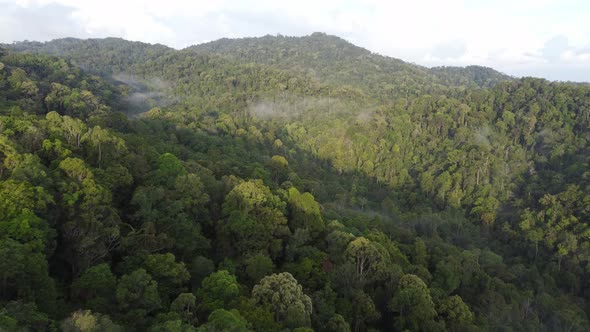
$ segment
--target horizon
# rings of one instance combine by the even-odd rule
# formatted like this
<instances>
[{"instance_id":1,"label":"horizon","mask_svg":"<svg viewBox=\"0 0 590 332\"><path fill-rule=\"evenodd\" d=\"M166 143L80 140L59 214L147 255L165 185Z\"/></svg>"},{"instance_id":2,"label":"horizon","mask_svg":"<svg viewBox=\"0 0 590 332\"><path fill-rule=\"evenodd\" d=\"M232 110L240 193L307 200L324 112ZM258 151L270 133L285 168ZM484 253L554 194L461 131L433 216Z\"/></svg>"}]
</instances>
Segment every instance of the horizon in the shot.
<instances>
[{"instance_id":1,"label":"horizon","mask_svg":"<svg viewBox=\"0 0 590 332\"><path fill-rule=\"evenodd\" d=\"M586 23L590 8L590 3L582 0L527 0L516 3L505 0L493 2L482 0L453 0L443 3L434 0L402 1L356 0L316 2L280 3L269 1L247 1L189 2L178 0L163 2L153 0L117 2L111 1L37 0L0 0L4 8L0 16L0 42L9 43L20 40L45 41L68 37L83 39L113 37L148 43L157 43L178 49L224 38L238 38L261 37L266 35L303 36L319 31L342 38L371 52L427 67L445 66L462 67L472 65L488 67L515 77L531 76L556 81L590 82L590 26Z\"/></svg>"},{"instance_id":2,"label":"horizon","mask_svg":"<svg viewBox=\"0 0 590 332\"><path fill-rule=\"evenodd\" d=\"M6 45L12 45L22 43L40 43L45 44L61 40L69 39L82 40L96 40L117 39L134 43L141 43L154 46L158 45L166 47L176 51L181 51L193 47L210 43L214 43L224 39L228 40L253 39L268 37L273 37L277 38L281 37L292 38L300 38L311 37L311 35L318 33L324 34L329 37L339 38L356 47L359 47L369 52L374 55L382 56L391 59L399 60L412 65L423 67L428 69L439 68L457 68L480 67L490 69L513 78L524 78L528 77L548 80L554 82L590 84L590 81L576 81L554 80L547 78L538 76L524 75L520 76L507 73L496 68L484 65L475 64L455 65L451 64L433 65L430 66L409 61L405 59L378 53L353 43L340 36L330 34L323 32L317 31L307 35L299 36L294 36L278 34L276 35L267 34L262 36L240 37L233 38L223 37L210 41L203 41L203 42L185 46L181 48L176 48L172 46L161 43L153 43L136 40L132 40L121 37L112 36L83 38L73 37L61 37L45 41L29 40L16 40L10 43L3 43Z\"/></svg>"}]
</instances>

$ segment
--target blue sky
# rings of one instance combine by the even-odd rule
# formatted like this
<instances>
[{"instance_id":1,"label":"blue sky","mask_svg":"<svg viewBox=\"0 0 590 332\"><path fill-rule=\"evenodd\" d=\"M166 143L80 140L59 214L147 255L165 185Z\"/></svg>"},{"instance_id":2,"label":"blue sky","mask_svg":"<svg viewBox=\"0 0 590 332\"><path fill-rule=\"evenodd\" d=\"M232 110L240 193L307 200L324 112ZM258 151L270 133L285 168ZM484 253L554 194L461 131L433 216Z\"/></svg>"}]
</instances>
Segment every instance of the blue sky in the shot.
<instances>
[{"instance_id":1,"label":"blue sky","mask_svg":"<svg viewBox=\"0 0 590 332\"><path fill-rule=\"evenodd\" d=\"M417 0L407 1L359 0L355 1L315 0L281 1L273 0L246 1L232 0L187 1L175 0L158 1L148 0L0 0L0 43L26 39L43 41L64 37L77 37L84 38L112 36L153 43L160 43L178 48L226 37L231 38L280 34L299 36L318 31L336 35L374 52L427 66L444 65L468 65L473 64L489 66L514 76L536 76L555 80L590 81L590 0Z\"/></svg>"}]
</instances>

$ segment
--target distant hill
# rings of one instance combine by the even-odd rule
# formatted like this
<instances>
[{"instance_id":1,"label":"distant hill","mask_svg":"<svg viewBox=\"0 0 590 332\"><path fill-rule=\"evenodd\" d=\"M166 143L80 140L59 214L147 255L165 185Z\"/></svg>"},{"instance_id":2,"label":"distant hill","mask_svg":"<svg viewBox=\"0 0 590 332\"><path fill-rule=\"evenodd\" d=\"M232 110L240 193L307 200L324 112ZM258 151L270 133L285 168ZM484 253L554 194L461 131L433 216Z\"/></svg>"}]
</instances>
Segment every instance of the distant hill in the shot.
<instances>
[{"instance_id":1,"label":"distant hill","mask_svg":"<svg viewBox=\"0 0 590 332\"><path fill-rule=\"evenodd\" d=\"M430 71L447 85L464 85L468 86L474 84L480 87L484 87L489 88L494 86L503 81L511 80L514 78L488 67L478 66L457 67L447 66L442 67L433 67Z\"/></svg>"},{"instance_id":2,"label":"distant hill","mask_svg":"<svg viewBox=\"0 0 590 332\"><path fill-rule=\"evenodd\" d=\"M158 44L154 45L140 42L129 41L119 38L89 39L64 38L54 40L47 42L34 42L27 41L8 44L4 46L18 52L27 52L39 54L47 54L67 58L84 70L95 73L114 73L127 71L128 67L138 63L144 63L159 57L169 52L173 52L173 48Z\"/></svg>"},{"instance_id":3,"label":"distant hill","mask_svg":"<svg viewBox=\"0 0 590 332\"><path fill-rule=\"evenodd\" d=\"M338 37L320 33L315 33L304 37L266 36L257 38L223 39L189 47L181 52L162 45L154 45L114 38L80 40L73 38L59 39L44 43L34 42L20 42L7 46L16 51L49 54L68 58L82 68L92 72L113 73L129 71L131 66L145 64L167 54L188 52L201 55L220 56L236 62L245 64L252 63L266 65L311 77L327 84L336 85L347 85L361 90L365 93L384 98L395 96L416 96L424 93L435 94L445 91L449 88L465 88L490 87L500 82L512 78L489 68L472 66L464 68L456 67L448 67L431 69L397 59L376 54L348 42Z\"/></svg>"},{"instance_id":4,"label":"distant hill","mask_svg":"<svg viewBox=\"0 0 590 332\"><path fill-rule=\"evenodd\" d=\"M418 86L430 93L439 86L490 87L504 80L510 80L510 77L489 68L471 66L466 68L452 67L430 69L394 58L376 54L348 42L341 38L321 33L314 33L309 36L302 37L266 36L257 38L223 39L187 48L198 53L214 54L227 56L242 62L251 62L277 66L284 69L306 72L328 83L345 84L361 87L373 92L378 91L385 92L389 90L412 91ZM404 86L408 89L398 89Z\"/></svg>"}]
</instances>

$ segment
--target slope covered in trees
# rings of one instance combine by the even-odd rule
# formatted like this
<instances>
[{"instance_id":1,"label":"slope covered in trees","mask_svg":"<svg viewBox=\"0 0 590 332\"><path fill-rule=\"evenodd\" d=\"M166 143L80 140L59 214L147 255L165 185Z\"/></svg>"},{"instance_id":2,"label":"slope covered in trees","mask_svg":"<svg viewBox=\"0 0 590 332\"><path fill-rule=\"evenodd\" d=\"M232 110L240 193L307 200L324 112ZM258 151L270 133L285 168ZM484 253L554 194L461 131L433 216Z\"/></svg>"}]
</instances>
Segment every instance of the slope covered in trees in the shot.
<instances>
[{"instance_id":1,"label":"slope covered in trees","mask_svg":"<svg viewBox=\"0 0 590 332\"><path fill-rule=\"evenodd\" d=\"M430 69L393 58L379 55L349 43L340 38L322 33L315 33L305 37L266 36L258 38L224 39L194 46L187 48L198 53L215 54L227 56L241 62L251 62L271 65L293 71L302 71L327 83L347 84L364 89L368 92L377 92L390 97L395 93L406 96L424 93L429 93L449 87L490 87L501 81L511 78L490 68L474 66L464 68L452 67Z\"/></svg>"},{"instance_id":2,"label":"slope covered in trees","mask_svg":"<svg viewBox=\"0 0 590 332\"><path fill-rule=\"evenodd\" d=\"M160 56L172 50L172 49L163 45L152 45L139 42L131 42L119 38L89 39L84 40L73 38L63 38L44 43L38 42L20 42L7 46L16 51L24 51L33 53L53 55L73 60L74 64L85 70L99 74L124 72L128 66L141 62L145 62Z\"/></svg>"},{"instance_id":3,"label":"slope covered in trees","mask_svg":"<svg viewBox=\"0 0 590 332\"><path fill-rule=\"evenodd\" d=\"M258 38L224 39L189 47L184 50L191 53L222 56L243 64L254 63L267 65L312 77L324 83L349 86L360 89L379 98L390 98L398 95L407 97L427 93L435 93L453 87L490 87L504 80L510 80L509 76L500 73L490 68L472 66L464 68L452 67L442 67L431 69L408 63L398 59L382 56L351 44L340 38L322 33L315 33L307 37L266 36ZM32 42L21 42L10 46L15 50L64 56L83 68L104 73L115 73L127 70L128 65L148 62L172 50L163 46L129 42L116 38L81 40L66 38L44 43Z\"/></svg>"},{"instance_id":4,"label":"slope covered in trees","mask_svg":"<svg viewBox=\"0 0 590 332\"><path fill-rule=\"evenodd\" d=\"M268 331L445 331L511 330L542 331L584 331L590 329L588 297L590 182L590 87L528 78L515 80L483 67L427 69L373 54L335 37L316 34L304 38L276 37L218 41L180 51L117 39L83 41L68 39L45 43L19 43L0 50L0 327L7 330Z\"/></svg>"},{"instance_id":5,"label":"slope covered in trees","mask_svg":"<svg viewBox=\"0 0 590 332\"><path fill-rule=\"evenodd\" d=\"M478 66L456 67L435 67L430 70L447 85L461 85L473 87L474 85L480 87L490 88L502 81L510 80L511 78L506 75L487 67Z\"/></svg>"}]
</instances>

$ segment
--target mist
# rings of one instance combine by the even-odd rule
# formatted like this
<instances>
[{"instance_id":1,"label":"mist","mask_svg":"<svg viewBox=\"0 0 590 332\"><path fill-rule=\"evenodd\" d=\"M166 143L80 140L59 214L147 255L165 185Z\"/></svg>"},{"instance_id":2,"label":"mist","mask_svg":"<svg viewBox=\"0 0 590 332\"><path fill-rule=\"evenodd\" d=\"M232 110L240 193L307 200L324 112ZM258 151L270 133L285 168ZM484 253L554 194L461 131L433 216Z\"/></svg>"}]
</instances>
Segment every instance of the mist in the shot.
<instances>
[{"instance_id":1,"label":"mist","mask_svg":"<svg viewBox=\"0 0 590 332\"><path fill-rule=\"evenodd\" d=\"M130 93L122 99L128 106L128 113L132 114L143 113L154 107L164 107L173 104L176 100L170 97L169 91L173 86L172 84L158 77L153 77L146 79L140 77L129 73L119 73L112 75L112 79L126 85L130 88Z\"/></svg>"}]
</instances>

